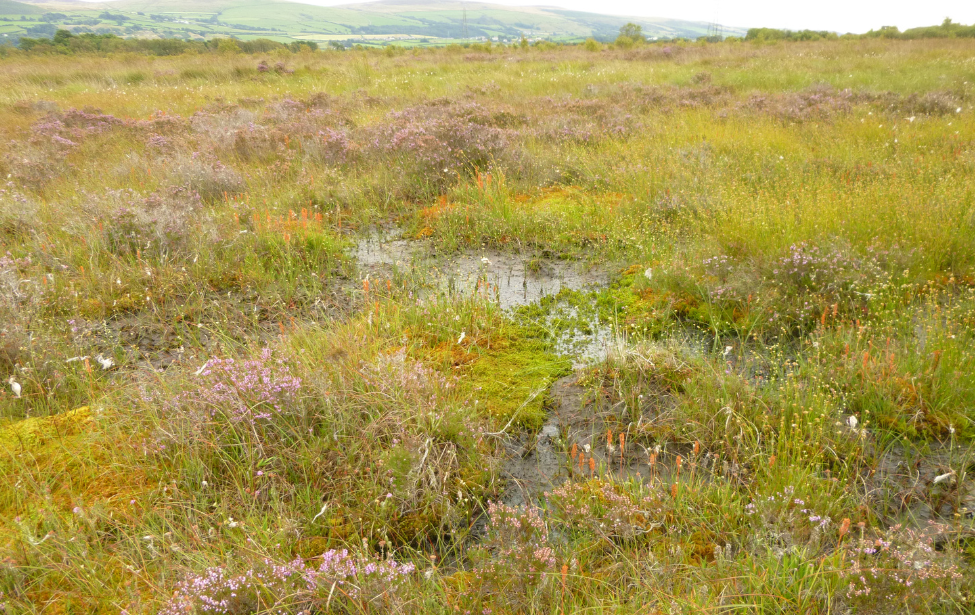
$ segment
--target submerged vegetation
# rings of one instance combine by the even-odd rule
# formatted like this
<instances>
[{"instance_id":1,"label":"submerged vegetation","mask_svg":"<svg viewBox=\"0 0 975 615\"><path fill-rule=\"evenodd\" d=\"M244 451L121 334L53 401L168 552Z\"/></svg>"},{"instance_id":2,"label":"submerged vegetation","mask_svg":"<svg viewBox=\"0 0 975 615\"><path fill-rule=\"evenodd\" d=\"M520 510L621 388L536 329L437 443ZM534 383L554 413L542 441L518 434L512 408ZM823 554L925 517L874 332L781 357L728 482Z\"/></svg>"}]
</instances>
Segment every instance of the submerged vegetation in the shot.
<instances>
[{"instance_id":1,"label":"submerged vegetation","mask_svg":"<svg viewBox=\"0 0 975 615\"><path fill-rule=\"evenodd\" d=\"M492 52L217 54L206 56L10 57L0 61L0 421L0 613L568 613L572 612L963 613L975 609L972 475L975 446L975 42L959 39L640 46L611 50L512 48Z\"/></svg>"}]
</instances>

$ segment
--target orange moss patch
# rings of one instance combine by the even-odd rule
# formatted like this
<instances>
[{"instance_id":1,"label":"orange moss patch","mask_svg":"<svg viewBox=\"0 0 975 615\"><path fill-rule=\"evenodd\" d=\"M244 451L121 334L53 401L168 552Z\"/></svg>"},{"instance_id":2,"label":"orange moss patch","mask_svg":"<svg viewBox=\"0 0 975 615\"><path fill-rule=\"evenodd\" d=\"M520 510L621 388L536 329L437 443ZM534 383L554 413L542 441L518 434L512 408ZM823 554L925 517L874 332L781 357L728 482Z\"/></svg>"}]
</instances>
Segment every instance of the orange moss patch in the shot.
<instances>
[{"instance_id":1,"label":"orange moss patch","mask_svg":"<svg viewBox=\"0 0 975 615\"><path fill-rule=\"evenodd\" d=\"M144 470L136 465L119 463L120 453L126 446L96 431L97 423L86 406L49 417L30 418L0 427L0 530L4 529L9 520L19 515L27 517L37 507L49 503L63 511L69 511L80 502L87 506L96 503L119 509L129 507L129 502L148 490L150 481ZM44 502L25 497L26 492L17 485L39 485L50 494Z\"/></svg>"},{"instance_id":2,"label":"orange moss patch","mask_svg":"<svg viewBox=\"0 0 975 615\"><path fill-rule=\"evenodd\" d=\"M418 212L419 216L427 222L431 222L435 220L445 213L451 211L456 208L456 203L448 202L446 196L441 196L437 204L421 209Z\"/></svg>"}]
</instances>

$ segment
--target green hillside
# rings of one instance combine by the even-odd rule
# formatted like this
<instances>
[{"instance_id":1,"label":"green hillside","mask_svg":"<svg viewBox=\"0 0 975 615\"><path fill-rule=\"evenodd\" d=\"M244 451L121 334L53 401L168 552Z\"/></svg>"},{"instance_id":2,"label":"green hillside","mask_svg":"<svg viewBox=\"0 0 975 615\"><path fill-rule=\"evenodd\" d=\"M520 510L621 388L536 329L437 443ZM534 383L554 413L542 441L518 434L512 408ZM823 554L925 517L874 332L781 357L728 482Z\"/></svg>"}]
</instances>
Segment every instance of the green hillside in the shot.
<instances>
[{"instance_id":1,"label":"green hillside","mask_svg":"<svg viewBox=\"0 0 975 615\"><path fill-rule=\"evenodd\" d=\"M0 0L0 15L32 15L45 13L45 11L35 6L10 0Z\"/></svg>"},{"instance_id":2,"label":"green hillside","mask_svg":"<svg viewBox=\"0 0 975 615\"><path fill-rule=\"evenodd\" d=\"M695 38L708 32L707 23L664 19L612 16L542 7L509 7L485 3L444 0L391 0L333 7L325 7L289 2L259 2L252 0L125 0L96 4L84 3L57 5L57 10L48 10L48 5L36 5L0 0L0 41L15 42L19 37L48 38L61 28L77 33L113 34L124 37L197 39L219 37L234 37L245 40L265 38L286 42L298 40L341 41L370 44L441 44L466 40L518 40L524 36L531 39L576 40L592 36L601 39L612 39L618 33L620 26L630 21L640 24L648 37L667 38L682 37ZM725 33L743 35L745 30L725 28Z\"/></svg>"}]
</instances>

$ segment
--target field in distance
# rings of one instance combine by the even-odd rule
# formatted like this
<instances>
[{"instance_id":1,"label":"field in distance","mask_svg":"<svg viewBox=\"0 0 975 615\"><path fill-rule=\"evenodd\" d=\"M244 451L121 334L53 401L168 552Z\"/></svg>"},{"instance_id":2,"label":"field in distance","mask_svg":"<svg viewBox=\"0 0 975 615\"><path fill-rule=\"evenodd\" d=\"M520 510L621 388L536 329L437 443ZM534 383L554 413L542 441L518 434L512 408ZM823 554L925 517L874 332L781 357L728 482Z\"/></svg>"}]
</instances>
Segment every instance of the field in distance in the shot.
<instances>
[{"instance_id":1,"label":"field in distance","mask_svg":"<svg viewBox=\"0 0 975 615\"><path fill-rule=\"evenodd\" d=\"M125 0L103 3L22 3L10 0L0 1L0 38L15 40L20 37L51 37L59 27L78 34L87 32L116 34L122 36L198 39L230 35L245 40L264 38L285 42L297 40L353 40L357 41L413 39L413 44L492 39L497 41L546 38L552 40L581 40L588 37L615 39L621 26L631 21L641 25L648 36L663 38L695 38L709 34L709 23L666 19L609 16L547 7L512 7L482 3L435 0L424 2L389 1L333 7L325 7L289 2L249 2L245 0L213 0L204 3L175 0ZM743 28L725 28L724 35L744 35Z\"/></svg>"}]
</instances>

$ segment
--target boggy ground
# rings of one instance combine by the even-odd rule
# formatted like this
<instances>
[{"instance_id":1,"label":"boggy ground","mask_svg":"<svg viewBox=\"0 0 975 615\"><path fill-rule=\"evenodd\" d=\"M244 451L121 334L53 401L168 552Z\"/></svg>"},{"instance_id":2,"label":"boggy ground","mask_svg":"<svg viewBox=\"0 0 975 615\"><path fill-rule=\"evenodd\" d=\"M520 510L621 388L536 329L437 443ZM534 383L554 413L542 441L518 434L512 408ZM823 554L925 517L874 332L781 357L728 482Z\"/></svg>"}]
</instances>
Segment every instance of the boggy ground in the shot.
<instances>
[{"instance_id":1,"label":"boggy ground","mask_svg":"<svg viewBox=\"0 0 975 615\"><path fill-rule=\"evenodd\" d=\"M781 44L650 45L627 50L496 49L491 53L313 53L281 56L5 58L0 74L0 377L13 379L0 398L0 606L15 613L605 612L962 613L974 609L972 523L975 348L975 46L964 40L876 41ZM288 71L260 72L259 64L284 61Z\"/></svg>"}]
</instances>

